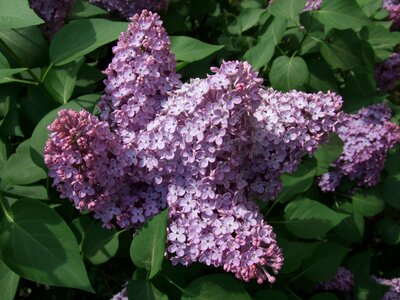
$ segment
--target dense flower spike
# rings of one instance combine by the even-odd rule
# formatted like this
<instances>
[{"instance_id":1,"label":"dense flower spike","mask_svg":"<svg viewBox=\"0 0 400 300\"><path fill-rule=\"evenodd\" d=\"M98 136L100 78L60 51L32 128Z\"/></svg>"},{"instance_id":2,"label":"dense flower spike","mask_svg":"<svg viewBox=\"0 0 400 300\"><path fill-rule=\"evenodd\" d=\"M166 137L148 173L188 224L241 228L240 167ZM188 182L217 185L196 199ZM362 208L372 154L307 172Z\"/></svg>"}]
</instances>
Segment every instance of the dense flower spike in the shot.
<instances>
[{"instance_id":1,"label":"dense flower spike","mask_svg":"<svg viewBox=\"0 0 400 300\"><path fill-rule=\"evenodd\" d=\"M123 148L117 136L110 131L107 123L99 120L85 111L77 112L70 110L61 110L57 118L49 127L51 133L45 147L45 162L49 169L49 175L53 180L53 184L61 194L61 197L67 198L74 202L76 208L82 210L86 209L95 212L95 217L101 219L108 228L116 223L121 227L137 227L150 217L156 214L167 205L161 196L161 189L155 190L153 188L138 184L129 176L129 172L136 159L133 152Z\"/></svg>"},{"instance_id":2,"label":"dense flower spike","mask_svg":"<svg viewBox=\"0 0 400 300\"><path fill-rule=\"evenodd\" d=\"M382 63L378 64L375 71L375 75L378 86L381 90L387 91L389 92L394 90L396 86L400 79L400 53L392 53L390 57Z\"/></svg>"},{"instance_id":3,"label":"dense flower spike","mask_svg":"<svg viewBox=\"0 0 400 300\"><path fill-rule=\"evenodd\" d=\"M46 37L50 39L59 31L64 24L64 20L74 1L75 0L29 0L30 7L45 21L45 24L41 25L41 27Z\"/></svg>"},{"instance_id":4,"label":"dense flower spike","mask_svg":"<svg viewBox=\"0 0 400 300\"><path fill-rule=\"evenodd\" d=\"M128 19L134 15L134 14L139 13L144 9L146 9L150 11L157 12L167 9L168 5L168 0L89 0L90 3L97 5L105 9L110 12L115 12L124 18Z\"/></svg>"},{"instance_id":5,"label":"dense flower spike","mask_svg":"<svg viewBox=\"0 0 400 300\"><path fill-rule=\"evenodd\" d=\"M395 30L399 29L400 25L400 1L398 0L383 0L383 8L385 8L389 13L389 18L392 22L391 30Z\"/></svg>"},{"instance_id":6,"label":"dense flower spike","mask_svg":"<svg viewBox=\"0 0 400 300\"><path fill-rule=\"evenodd\" d=\"M346 268L344 267L340 267L337 273L333 279L323 282L317 285L317 289L327 291L337 291L343 294L349 294L352 290L354 286L354 276L352 272Z\"/></svg>"},{"instance_id":7,"label":"dense flower spike","mask_svg":"<svg viewBox=\"0 0 400 300\"><path fill-rule=\"evenodd\" d=\"M373 275L373 279L380 284L383 285L390 287L389 291L387 291L382 299L383 300L396 300L400 299L400 278L386 279L382 278L378 278L374 276Z\"/></svg>"},{"instance_id":8,"label":"dense flower spike","mask_svg":"<svg viewBox=\"0 0 400 300\"><path fill-rule=\"evenodd\" d=\"M99 104L102 112L101 117L109 123L111 128L123 138L124 143L128 144L139 130L144 128L150 120L152 120L166 98L168 92L180 85L179 75L175 71L176 62L174 54L171 53L169 37L162 26L162 22L157 14L143 10L142 14L133 16L127 32L121 34L117 44L113 49L114 58L104 73L108 76L105 82L105 94Z\"/></svg>"},{"instance_id":9,"label":"dense flower spike","mask_svg":"<svg viewBox=\"0 0 400 300\"><path fill-rule=\"evenodd\" d=\"M303 11L306 11L319 10L322 4L323 0L307 0L307 2L305 6Z\"/></svg>"},{"instance_id":10,"label":"dense flower spike","mask_svg":"<svg viewBox=\"0 0 400 300\"><path fill-rule=\"evenodd\" d=\"M391 113L389 108L384 104L377 104L362 109L356 114L351 114L346 116L346 120L341 123L338 129L339 137L343 140L344 144L343 154L332 164L334 170L323 175L320 180L319 185L323 191L334 191L339 184L342 177L346 176L355 181L358 186L370 187L375 185L379 182L380 173L384 165L388 150L393 147L400 141L400 127L390 121Z\"/></svg>"},{"instance_id":11,"label":"dense flower spike","mask_svg":"<svg viewBox=\"0 0 400 300\"><path fill-rule=\"evenodd\" d=\"M246 62L223 62L221 68L212 68L213 74L204 79L193 79L171 94L160 113L137 138L139 174L157 184L170 181L167 198L170 209L169 242L168 250L174 263L188 264L197 261L216 266L223 266L225 270L233 272L239 278L246 280L256 278L260 283L266 280L273 282L274 278L267 270L277 273L282 264L282 256L271 227L265 224L255 204L249 199L250 195L256 194L266 199L274 198L280 188L279 176L284 172L294 172L302 156L313 153L336 124L342 103L340 97L330 93L309 94L293 91L287 94L265 89L260 85L262 81Z\"/></svg>"}]
</instances>

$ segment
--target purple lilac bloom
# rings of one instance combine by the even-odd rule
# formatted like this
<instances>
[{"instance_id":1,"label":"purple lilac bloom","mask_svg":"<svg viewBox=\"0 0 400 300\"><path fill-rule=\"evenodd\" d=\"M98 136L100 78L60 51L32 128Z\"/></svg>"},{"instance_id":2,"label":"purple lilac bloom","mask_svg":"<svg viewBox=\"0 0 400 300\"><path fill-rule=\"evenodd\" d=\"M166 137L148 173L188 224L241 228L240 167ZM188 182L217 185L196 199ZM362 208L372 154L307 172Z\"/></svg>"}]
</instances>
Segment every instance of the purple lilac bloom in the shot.
<instances>
[{"instance_id":1,"label":"purple lilac bloom","mask_svg":"<svg viewBox=\"0 0 400 300\"><path fill-rule=\"evenodd\" d=\"M41 25L41 28L47 38L50 39L59 31L64 24L64 20L71 7L75 0L29 0L30 7L45 21L45 24Z\"/></svg>"},{"instance_id":2,"label":"purple lilac bloom","mask_svg":"<svg viewBox=\"0 0 400 300\"><path fill-rule=\"evenodd\" d=\"M90 3L94 4L103 8L110 12L115 12L124 18L129 19L135 14L140 13L144 9L155 12L159 12L167 9L168 5L168 0L89 0Z\"/></svg>"},{"instance_id":3,"label":"purple lilac bloom","mask_svg":"<svg viewBox=\"0 0 400 300\"><path fill-rule=\"evenodd\" d=\"M375 75L377 83L380 89L388 92L392 91L396 88L396 84L400 81L400 53L392 53L388 59L382 63L378 64L375 71Z\"/></svg>"},{"instance_id":4,"label":"purple lilac bloom","mask_svg":"<svg viewBox=\"0 0 400 300\"><path fill-rule=\"evenodd\" d=\"M303 10L304 11L308 11L319 10L322 4L323 0L307 0L307 2Z\"/></svg>"},{"instance_id":5,"label":"purple lilac bloom","mask_svg":"<svg viewBox=\"0 0 400 300\"><path fill-rule=\"evenodd\" d=\"M126 300L130 299L128 297L128 291L127 287L124 287L121 291L114 295L110 300Z\"/></svg>"},{"instance_id":6,"label":"purple lilac bloom","mask_svg":"<svg viewBox=\"0 0 400 300\"><path fill-rule=\"evenodd\" d=\"M176 63L175 58L170 49L170 41L158 15L144 10L141 14L133 16L127 32L121 34L117 44L113 49L114 57L105 72L107 76L105 82L105 94L99 104L101 111L101 118L109 123L111 128L122 138L124 144L130 144L138 131L144 128L154 117L167 97L168 92L181 85L178 75L175 71Z\"/></svg>"},{"instance_id":7,"label":"purple lilac bloom","mask_svg":"<svg viewBox=\"0 0 400 300\"><path fill-rule=\"evenodd\" d=\"M302 156L313 153L319 144L324 141L337 123L342 102L341 98L331 93L306 94L294 91L285 94L261 87L262 81L246 62L223 62L220 68L212 68L213 74L204 79L194 79L173 92L155 119L147 125L147 129L139 133L136 140L137 145L138 173L157 184L169 182L167 198L170 209L170 222L168 230L168 251L174 264L180 263L186 265L198 261L208 265L221 266L227 271L235 273L236 277L247 281L255 277L260 284L266 280L271 282L275 280L274 276L282 266L283 258L271 227L265 223L255 203L248 199L254 194L270 199L276 197L280 187L279 177L283 172L295 172Z\"/></svg>"},{"instance_id":8,"label":"purple lilac bloom","mask_svg":"<svg viewBox=\"0 0 400 300\"><path fill-rule=\"evenodd\" d=\"M383 0L383 8L387 10L389 13L389 18L392 22L392 26L391 27L392 30L396 30L399 29L400 25L400 1L398 0Z\"/></svg>"},{"instance_id":9,"label":"purple lilac bloom","mask_svg":"<svg viewBox=\"0 0 400 300\"><path fill-rule=\"evenodd\" d=\"M344 267L340 267L337 272L337 273L333 279L320 283L317 285L317 289L325 291L337 291L344 294L350 294L354 286L354 276L352 272L346 268Z\"/></svg>"},{"instance_id":10,"label":"purple lilac bloom","mask_svg":"<svg viewBox=\"0 0 400 300\"><path fill-rule=\"evenodd\" d=\"M387 291L382 299L383 300L396 300L400 299L400 278L386 279L382 278L378 278L374 276L373 275L373 279L380 284L383 285L390 287L389 291Z\"/></svg>"},{"instance_id":11,"label":"purple lilac bloom","mask_svg":"<svg viewBox=\"0 0 400 300\"><path fill-rule=\"evenodd\" d=\"M379 183L380 173L383 168L388 150L395 146L400 140L400 127L390 121L391 113L389 108L384 104L377 104L361 109L358 113L347 115L344 121L339 125L338 134L344 143L343 153L331 166L335 169L321 176L319 185L323 191L334 191L339 184L341 179L345 176L356 182L357 186L371 187Z\"/></svg>"}]
</instances>

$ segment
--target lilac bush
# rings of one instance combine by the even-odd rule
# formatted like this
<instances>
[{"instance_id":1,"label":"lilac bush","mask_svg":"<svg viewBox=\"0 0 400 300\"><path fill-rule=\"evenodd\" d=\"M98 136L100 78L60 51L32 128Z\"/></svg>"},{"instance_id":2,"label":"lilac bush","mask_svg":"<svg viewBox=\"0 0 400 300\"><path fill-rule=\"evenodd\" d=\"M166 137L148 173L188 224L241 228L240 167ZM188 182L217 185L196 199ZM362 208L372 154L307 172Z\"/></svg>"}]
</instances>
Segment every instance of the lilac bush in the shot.
<instances>
[{"instance_id":1,"label":"lilac bush","mask_svg":"<svg viewBox=\"0 0 400 300\"><path fill-rule=\"evenodd\" d=\"M392 30L397 30L400 26L400 1L398 0L383 0L383 8L385 8L389 13L389 18L392 22Z\"/></svg>"},{"instance_id":2,"label":"lilac bush","mask_svg":"<svg viewBox=\"0 0 400 300\"><path fill-rule=\"evenodd\" d=\"M384 295L382 299L383 300L396 300L400 299L400 278L387 279L383 278L373 277L374 280L378 283L382 285L390 287L389 288L389 289Z\"/></svg>"},{"instance_id":3,"label":"lilac bush","mask_svg":"<svg viewBox=\"0 0 400 300\"><path fill-rule=\"evenodd\" d=\"M395 90L397 84L400 79L400 53L392 53L388 59L381 63L376 66L375 75L378 87L382 90L389 92Z\"/></svg>"},{"instance_id":4,"label":"lilac bush","mask_svg":"<svg viewBox=\"0 0 400 300\"><path fill-rule=\"evenodd\" d=\"M400 127L390 121L391 115L390 109L384 104L377 104L361 109L358 113L347 115L345 119L340 125L337 132L339 136L344 142L343 154L332 164L333 170L322 175L320 180L319 185L323 191L334 191L340 183L341 179L345 176L355 182L357 186L371 187L377 184L387 156L388 150L395 146L400 140Z\"/></svg>"},{"instance_id":5,"label":"lilac bush","mask_svg":"<svg viewBox=\"0 0 400 300\"><path fill-rule=\"evenodd\" d=\"M334 278L330 280L320 283L317 285L317 289L325 291L336 291L343 294L343 295L347 295L350 294L354 286L355 282L354 276L352 272L346 268L344 267L340 267L337 272Z\"/></svg>"}]
</instances>

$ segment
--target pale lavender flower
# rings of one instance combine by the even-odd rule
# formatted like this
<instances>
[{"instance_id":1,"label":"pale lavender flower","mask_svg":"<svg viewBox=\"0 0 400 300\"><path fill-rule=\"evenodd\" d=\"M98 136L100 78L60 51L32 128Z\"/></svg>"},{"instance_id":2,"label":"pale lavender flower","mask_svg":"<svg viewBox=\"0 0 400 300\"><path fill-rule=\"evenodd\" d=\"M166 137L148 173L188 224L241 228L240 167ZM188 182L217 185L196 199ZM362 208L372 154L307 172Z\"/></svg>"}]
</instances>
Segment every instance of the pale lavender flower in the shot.
<instances>
[{"instance_id":1,"label":"pale lavender flower","mask_svg":"<svg viewBox=\"0 0 400 300\"><path fill-rule=\"evenodd\" d=\"M337 272L337 273L333 279L320 283L317 285L317 289L327 291L335 291L339 292L343 294L350 294L354 286L354 276L352 272L346 268L344 267L340 267Z\"/></svg>"},{"instance_id":2,"label":"pale lavender flower","mask_svg":"<svg viewBox=\"0 0 400 300\"><path fill-rule=\"evenodd\" d=\"M122 290L113 296L110 300L128 300L128 290L126 286L122 289Z\"/></svg>"},{"instance_id":3,"label":"pale lavender flower","mask_svg":"<svg viewBox=\"0 0 400 300\"><path fill-rule=\"evenodd\" d=\"M51 39L61 28L64 24L65 18L73 4L75 0L29 0L30 7L46 22L40 26L43 32L48 39Z\"/></svg>"},{"instance_id":4,"label":"pale lavender flower","mask_svg":"<svg viewBox=\"0 0 400 300\"><path fill-rule=\"evenodd\" d=\"M144 9L146 9L150 11L157 12L167 9L168 5L168 0L89 0L89 2L105 9L110 12L117 13L124 18L128 19L134 15L134 14L139 13Z\"/></svg>"},{"instance_id":5,"label":"pale lavender flower","mask_svg":"<svg viewBox=\"0 0 400 300\"><path fill-rule=\"evenodd\" d=\"M383 300L396 300L400 299L400 278L386 279L382 278L378 278L374 276L373 275L373 279L378 283L382 285L390 287L390 288L384 295L382 299Z\"/></svg>"},{"instance_id":6,"label":"pale lavender flower","mask_svg":"<svg viewBox=\"0 0 400 300\"><path fill-rule=\"evenodd\" d=\"M319 10L322 4L323 0L307 0L307 2L305 6L303 11L306 11Z\"/></svg>"},{"instance_id":7,"label":"pale lavender flower","mask_svg":"<svg viewBox=\"0 0 400 300\"><path fill-rule=\"evenodd\" d=\"M342 177L346 176L353 181L359 186L371 187L379 183L380 173L383 168L388 150L395 146L400 140L400 127L390 121L391 113L389 108L384 104L377 104L361 109L357 114L350 114L346 116L344 121L340 125L337 132L344 143L343 154L332 164L333 170L323 175L320 180L319 185L323 191L334 191L339 184Z\"/></svg>"}]
</instances>

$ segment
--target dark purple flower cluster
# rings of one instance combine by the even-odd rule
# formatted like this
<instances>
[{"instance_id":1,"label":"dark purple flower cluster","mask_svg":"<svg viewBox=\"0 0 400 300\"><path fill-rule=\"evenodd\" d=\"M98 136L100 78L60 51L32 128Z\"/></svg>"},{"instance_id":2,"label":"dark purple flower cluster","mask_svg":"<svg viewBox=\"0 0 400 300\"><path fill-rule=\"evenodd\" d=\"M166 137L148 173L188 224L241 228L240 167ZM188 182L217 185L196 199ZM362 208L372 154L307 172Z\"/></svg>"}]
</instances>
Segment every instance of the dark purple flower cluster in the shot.
<instances>
[{"instance_id":1,"label":"dark purple flower cluster","mask_svg":"<svg viewBox=\"0 0 400 300\"><path fill-rule=\"evenodd\" d=\"M50 39L59 31L64 24L64 20L74 1L75 0L29 0L30 7L45 21L45 24L41 25L41 29L47 38Z\"/></svg>"},{"instance_id":2,"label":"dark purple flower cluster","mask_svg":"<svg viewBox=\"0 0 400 300\"><path fill-rule=\"evenodd\" d=\"M400 299L400 278L386 279L373 276L373 279L378 283L382 285L390 287L389 291L387 291L382 299L383 300L396 300Z\"/></svg>"},{"instance_id":3,"label":"dark purple flower cluster","mask_svg":"<svg viewBox=\"0 0 400 300\"><path fill-rule=\"evenodd\" d=\"M384 165L388 150L396 145L400 140L400 127L390 121L391 113L389 108L384 104L377 104L361 109L357 114L348 114L338 128L338 134L344 143L343 153L332 165L334 170L322 175L319 185L323 191L334 191L339 184L341 179L346 176L350 179L355 181L358 186L370 187L376 185L379 180L381 171Z\"/></svg>"},{"instance_id":4,"label":"dark purple flower cluster","mask_svg":"<svg viewBox=\"0 0 400 300\"><path fill-rule=\"evenodd\" d=\"M91 210L108 226L137 227L168 204L170 208L170 220L168 228L168 251L173 262L186 265L198 261L209 265L220 266L246 281L255 277L260 284L265 281L274 282L274 276L282 266L283 258L271 227L265 223L252 197L257 196L266 200L275 198L280 189L279 177L282 173L295 171L303 156L312 154L334 128L341 117L341 98L333 93L308 94L294 91L283 93L261 87L262 80L247 62L230 61L210 70L215 73L204 79L193 79L182 85L175 71L175 59L169 48L169 40L157 15L144 11L140 16L134 16L127 32L121 36L114 50L115 57L107 70L106 93L100 104L101 121L85 112L61 111L59 117L49 128L52 132L45 150L45 158L55 185L62 195L73 201L78 208Z\"/></svg>"},{"instance_id":5,"label":"dark purple flower cluster","mask_svg":"<svg viewBox=\"0 0 400 300\"><path fill-rule=\"evenodd\" d=\"M400 79L400 53L392 53L390 57L385 61L381 63L376 66L375 75L378 86L381 90L387 91L389 92L394 90L396 86Z\"/></svg>"},{"instance_id":6,"label":"dark purple flower cluster","mask_svg":"<svg viewBox=\"0 0 400 300\"><path fill-rule=\"evenodd\" d=\"M400 25L400 1L398 0L383 0L383 8L387 10L389 13L389 18L392 22L391 30L395 30L399 29Z\"/></svg>"},{"instance_id":7,"label":"dark purple flower cluster","mask_svg":"<svg viewBox=\"0 0 400 300\"><path fill-rule=\"evenodd\" d=\"M346 268L344 267L340 267L337 272L337 273L333 279L320 283L317 285L317 289L325 291L337 291L343 294L350 294L354 286L354 276L352 272Z\"/></svg>"},{"instance_id":8,"label":"dark purple flower cluster","mask_svg":"<svg viewBox=\"0 0 400 300\"><path fill-rule=\"evenodd\" d=\"M159 12L167 9L168 5L168 0L89 0L89 2L105 9L110 12L115 12L124 18L129 19L135 14L140 13L144 8L150 11Z\"/></svg>"}]
</instances>

